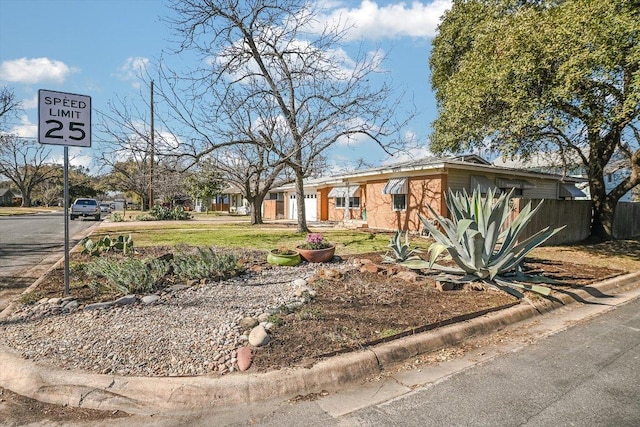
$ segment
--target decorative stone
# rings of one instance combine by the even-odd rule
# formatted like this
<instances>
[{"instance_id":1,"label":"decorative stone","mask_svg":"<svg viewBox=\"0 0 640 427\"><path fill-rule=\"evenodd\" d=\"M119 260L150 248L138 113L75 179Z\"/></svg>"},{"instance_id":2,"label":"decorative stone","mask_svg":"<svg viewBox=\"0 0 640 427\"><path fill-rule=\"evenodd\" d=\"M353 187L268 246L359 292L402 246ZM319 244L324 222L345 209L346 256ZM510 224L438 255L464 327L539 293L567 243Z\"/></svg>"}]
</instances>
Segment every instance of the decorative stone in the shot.
<instances>
[{"instance_id":1,"label":"decorative stone","mask_svg":"<svg viewBox=\"0 0 640 427\"><path fill-rule=\"evenodd\" d=\"M183 290L189 288L189 286L185 285L175 285L168 287L166 290L169 292L173 292Z\"/></svg>"},{"instance_id":2,"label":"decorative stone","mask_svg":"<svg viewBox=\"0 0 640 427\"><path fill-rule=\"evenodd\" d=\"M63 310L69 312L77 310L79 306L79 304L77 300L72 300L65 303L62 308Z\"/></svg>"},{"instance_id":3,"label":"decorative stone","mask_svg":"<svg viewBox=\"0 0 640 427\"><path fill-rule=\"evenodd\" d=\"M105 309L112 306L114 302L101 302L99 303L95 303L85 306L84 310L86 311L102 309Z\"/></svg>"},{"instance_id":4,"label":"decorative stone","mask_svg":"<svg viewBox=\"0 0 640 427\"><path fill-rule=\"evenodd\" d=\"M297 297L301 297L306 293L311 289L306 286L302 286L295 289L294 294Z\"/></svg>"},{"instance_id":5,"label":"decorative stone","mask_svg":"<svg viewBox=\"0 0 640 427\"><path fill-rule=\"evenodd\" d=\"M318 277L325 279L333 280L337 280L341 278L343 274L339 271L335 269L329 268L325 268L320 270L317 274Z\"/></svg>"},{"instance_id":6,"label":"decorative stone","mask_svg":"<svg viewBox=\"0 0 640 427\"><path fill-rule=\"evenodd\" d=\"M379 275L388 276L393 276L399 273L400 271L399 267L395 266L389 266L385 268L381 268L379 272L378 273Z\"/></svg>"},{"instance_id":7,"label":"decorative stone","mask_svg":"<svg viewBox=\"0 0 640 427\"><path fill-rule=\"evenodd\" d=\"M482 283L478 282L468 282L470 283L465 283L462 288L466 291L482 291L486 290L485 286Z\"/></svg>"},{"instance_id":8,"label":"decorative stone","mask_svg":"<svg viewBox=\"0 0 640 427\"><path fill-rule=\"evenodd\" d=\"M259 324L260 323L258 319L251 317L244 317L240 322L240 326L242 330L245 330L253 328Z\"/></svg>"},{"instance_id":9,"label":"decorative stone","mask_svg":"<svg viewBox=\"0 0 640 427\"><path fill-rule=\"evenodd\" d=\"M372 263L373 264L365 264L360 268L360 272L365 273L365 272L377 274L381 269L381 267Z\"/></svg>"},{"instance_id":10,"label":"decorative stone","mask_svg":"<svg viewBox=\"0 0 640 427\"><path fill-rule=\"evenodd\" d=\"M436 281L435 284L435 288L440 291L450 291L454 289L454 284L450 282Z\"/></svg>"},{"instance_id":11,"label":"decorative stone","mask_svg":"<svg viewBox=\"0 0 640 427\"><path fill-rule=\"evenodd\" d=\"M411 271L401 271L395 276L401 279L411 283L419 281L421 277L418 273Z\"/></svg>"},{"instance_id":12,"label":"decorative stone","mask_svg":"<svg viewBox=\"0 0 640 427\"><path fill-rule=\"evenodd\" d=\"M134 304L136 301L136 296L134 295L127 295L117 299L113 302L115 306L116 305L121 306Z\"/></svg>"},{"instance_id":13,"label":"decorative stone","mask_svg":"<svg viewBox=\"0 0 640 427\"><path fill-rule=\"evenodd\" d=\"M161 298L157 295L147 295L143 297L142 296L141 302L146 305L152 304L158 301Z\"/></svg>"},{"instance_id":14,"label":"decorative stone","mask_svg":"<svg viewBox=\"0 0 640 427\"><path fill-rule=\"evenodd\" d=\"M249 344L253 346L258 347L265 345L271 340L266 330L263 325L258 325L252 329L249 335Z\"/></svg>"},{"instance_id":15,"label":"decorative stone","mask_svg":"<svg viewBox=\"0 0 640 427\"><path fill-rule=\"evenodd\" d=\"M251 365L252 361L252 355L251 348L246 346L240 348L237 353L237 364L240 371L244 371L248 369Z\"/></svg>"}]
</instances>

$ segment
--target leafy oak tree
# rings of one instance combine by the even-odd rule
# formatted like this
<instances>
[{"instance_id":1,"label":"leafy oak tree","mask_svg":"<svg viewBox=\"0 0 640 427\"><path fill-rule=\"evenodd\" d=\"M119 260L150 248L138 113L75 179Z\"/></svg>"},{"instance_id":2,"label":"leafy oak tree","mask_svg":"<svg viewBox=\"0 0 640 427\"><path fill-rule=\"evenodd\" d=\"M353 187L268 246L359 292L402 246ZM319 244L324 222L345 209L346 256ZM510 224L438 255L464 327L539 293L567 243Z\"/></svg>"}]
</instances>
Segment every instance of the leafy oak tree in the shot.
<instances>
[{"instance_id":1,"label":"leafy oak tree","mask_svg":"<svg viewBox=\"0 0 640 427\"><path fill-rule=\"evenodd\" d=\"M439 27L439 34L434 38L430 64L432 71L431 83L436 93L439 116L433 125L431 149L436 152L455 152L486 144L508 156L519 155L525 157L539 150L556 151L578 157L587 173L593 206L592 237L608 239L612 237L612 226L616 205L621 197L640 183L640 4L633 0L468 0L454 2ZM628 176L607 192L605 185L605 168L615 158L624 159Z\"/></svg>"},{"instance_id":2,"label":"leafy oak tree","mask_svg":"<svg viewBox=\"0 0 640 427\"><path fill-rule=\"evenodd\" d=\"M338 23L324 25L318 29L320 12L309 0L221 0L173 0L171 4L176 13L170 22L180 40L179 51L192 51L201 59L189 75L174 74L164 93L164 103L173 106L174 116L194 132L188 145L183 138L183 146L198 155L207 154L222 144L239 144L254 145L275 154L277 161L270 164L276 169L281 164L292 170L296 185L298 221L298 231L307 231L303 181L317 166L316 159L338 141L361 137L374 141L387 151L400 148L402 140L390 138L400 130L398 100L394 98L392 88L381 79L377 80L383 55L366 53L356 58L348 58L340 47L346 28ZM277 135L259 132L260 123L276 123L280 124Z\"/></svg>"}]
</instances>

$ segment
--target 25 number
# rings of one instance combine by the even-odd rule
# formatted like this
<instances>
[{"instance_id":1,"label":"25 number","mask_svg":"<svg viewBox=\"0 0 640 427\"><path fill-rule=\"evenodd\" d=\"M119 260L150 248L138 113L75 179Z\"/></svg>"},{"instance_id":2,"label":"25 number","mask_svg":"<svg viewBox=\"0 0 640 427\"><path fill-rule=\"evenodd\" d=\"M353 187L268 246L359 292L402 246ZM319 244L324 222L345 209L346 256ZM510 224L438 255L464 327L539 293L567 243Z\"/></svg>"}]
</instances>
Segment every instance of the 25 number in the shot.
<instances>
[{"instance_id":1,"label":"25 number","mask_svg":"<svg viewBox=\"0 0 640 427\"><path fill-rule=\"evenodd\" d=\"M64 126L62 122L55 120L48 120L44 123L49 124L55 124L55 126L50 129L46 132L45 136L49 138L61 139L65 138L60 134L56 132L62 131ZM85 130L81 129L84 125L84 123L76 122L69 122L69 132L77 132L80 136L69 135L70 139L78 141L83 140L86 136Z\"/></svg>"}]
</instances>

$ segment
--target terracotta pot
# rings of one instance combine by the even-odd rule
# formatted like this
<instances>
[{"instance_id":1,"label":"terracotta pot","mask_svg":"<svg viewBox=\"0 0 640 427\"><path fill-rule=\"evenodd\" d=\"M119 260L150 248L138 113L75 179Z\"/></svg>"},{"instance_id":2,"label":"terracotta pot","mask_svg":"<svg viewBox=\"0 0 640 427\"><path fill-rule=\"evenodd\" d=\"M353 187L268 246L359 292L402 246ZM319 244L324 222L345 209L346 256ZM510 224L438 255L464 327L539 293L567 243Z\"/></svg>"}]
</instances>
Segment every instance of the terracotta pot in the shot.
<instances>
[{"instance_id":1,"label":"terracotta pot","mask_svg":"<svg viewBox=\"0 0 640 427\"><path fill-rule=\"evenodd\" d=\"M331 247L323 249L304 249L296 246L296 249L303 259L309 262L315 263L319 263L331 261L334 255L335 251L335 246L331 246Z\"/></svg>"},{"instance_id":2,"label":"terracotta pot","mask_svg":"<svg viewBox=\"0 0 640 427\"><path fill-rule=\"evenodd\" d=\"M275 250L271 250L267 257L267 262L272 265L289 266L296 266L301 262L301 258L299 253L287 254L280 254L278 249L273 249Z\"/></svg>"}]
</instances>

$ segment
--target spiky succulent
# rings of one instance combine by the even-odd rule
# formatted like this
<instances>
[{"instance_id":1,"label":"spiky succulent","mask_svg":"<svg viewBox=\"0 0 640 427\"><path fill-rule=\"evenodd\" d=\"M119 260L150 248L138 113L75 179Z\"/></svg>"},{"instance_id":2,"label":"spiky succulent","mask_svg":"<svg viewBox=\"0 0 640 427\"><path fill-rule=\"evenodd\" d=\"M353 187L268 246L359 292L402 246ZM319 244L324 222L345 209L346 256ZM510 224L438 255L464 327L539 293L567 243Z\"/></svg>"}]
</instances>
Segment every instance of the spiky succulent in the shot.
<instances>
[{"instance_id":1,"label":"spiky succulent","mask_svg":"<svg viewBox=\"0 0 640 427\"><path fill-rule=\"evenodd\" d=\"M418 247L410 249L408 231L404 233L404 243L402 237L403 232L398 230L390 240L388 247L392 249L382 256L384 263L399 263L414 260L421 260L416 254L423 252Z\"/></svg>"},{"instance_id":2,"label":"spiky succulent","mask_svg":"<svg viewBox=\"0 0 640 427\"><path fill-rule=\"evenodd\" d=\"M408 261L402 264L411 268L433 268L448 274L440 279L461 283L479 280L518 296L522 296L514 287L549 295L550 289L542 286L518 283L528 278L518 272L518 268L525 256L533 249L546 241L564 227L553 229L546 227L528 238L520 240L521 235L526 226L539 209L542 203L532 209L530 201L510 223L511 209L509 202L513 192L503 193L495 200L495 194L490 190L484 199L476 189L471 196L465 191L455 194L449 189L446 204L452 219L440 216L428 204L427 206L439 226L419 215L420 220L436 242L429 247L430 258L428 262L419 260ZM447 267L436 263L437 258L446 250L458 267ZM541 282L540 278L535 278L535 282ZM513 281L514 276L519 282Z\"/></svg>"}]
</instances>

